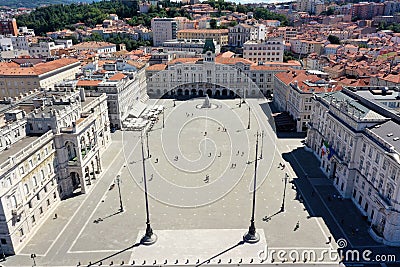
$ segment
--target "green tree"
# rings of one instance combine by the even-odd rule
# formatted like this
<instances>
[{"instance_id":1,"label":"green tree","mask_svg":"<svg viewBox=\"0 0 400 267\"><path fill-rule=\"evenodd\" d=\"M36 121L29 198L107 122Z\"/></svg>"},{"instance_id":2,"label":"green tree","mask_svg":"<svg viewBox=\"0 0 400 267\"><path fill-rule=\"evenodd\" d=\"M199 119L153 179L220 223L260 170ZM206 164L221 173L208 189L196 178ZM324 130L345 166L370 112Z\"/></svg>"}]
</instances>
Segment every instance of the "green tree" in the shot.
<instances>
[{"instance_id":1,"label":"green tree","mask_svg":"<svg viewBox=\"0 0 400 267\"><path fill-rule=\"evenodd\" d=\"M327 39L328 39L328 41L332 44L340 44L340 40L339 37L338 37L334 35L329 35Z\"/></svg>"},{"instance_id":2,"label":"green tree","mask_svg":"<svg viewBox=\"0 0 400 267\"><path fill-rule=\"evenodd\" d=\"M210 28L213 29L217 29L217 23L216 19L211 19L210 22Z\"/></svg>"}]
</instances>

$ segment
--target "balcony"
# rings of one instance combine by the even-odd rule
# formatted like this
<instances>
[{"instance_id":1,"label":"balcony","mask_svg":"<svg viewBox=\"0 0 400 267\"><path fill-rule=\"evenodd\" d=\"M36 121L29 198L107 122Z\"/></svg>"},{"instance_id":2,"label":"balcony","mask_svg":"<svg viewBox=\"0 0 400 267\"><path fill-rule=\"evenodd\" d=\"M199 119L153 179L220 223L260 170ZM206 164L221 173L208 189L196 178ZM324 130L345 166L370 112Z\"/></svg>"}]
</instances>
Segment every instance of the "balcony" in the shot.
<instances>
[{"instance_id":1,"label":"balcony","mask_svg":"<svg viewBox=\"0 0 400 267\"><path fill-rule=\"evenodd\" d=\"M68 161L68 166L77 166L78 165L78 161L77 157L74 157L74 158Z\"/></svg>"}]
</instances>

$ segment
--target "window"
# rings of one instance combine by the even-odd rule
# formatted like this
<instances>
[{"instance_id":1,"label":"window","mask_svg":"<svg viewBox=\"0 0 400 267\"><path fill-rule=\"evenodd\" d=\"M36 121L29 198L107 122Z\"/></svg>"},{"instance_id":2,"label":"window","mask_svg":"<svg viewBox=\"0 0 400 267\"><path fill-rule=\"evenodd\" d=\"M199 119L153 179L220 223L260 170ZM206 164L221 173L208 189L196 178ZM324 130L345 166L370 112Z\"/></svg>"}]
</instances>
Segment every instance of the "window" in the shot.
<instances>
[{"instance_id":1,"label":"window","mask_svg":"<svg viewBox=\"0 0 400 267\"><path fill-rule=\"evenodd\" d=\"M12 195L11 198L11 204L13 208L17 207L17 200L15 195Z\"/></svg>"},{"instance_id":2,"label":"window","mask_svg":"<svg viewBox=\"0 0 400 267\"><path fill-rule=\"evenodd\" d=\"M31 216L31 222L34 223L35 223L35 216L33 216L35 215Z\"/></svg>"},{"instance_id":3,"label":"window","mask_svg":"<svg viewBox=\"0 0 400 267\"><path fill-rule=\"evenodd\" d=\"M31 208L32 208L32 202L30 200L28 203L28 207Z\"/></svg>"},{"instance_id":4,"label":"window","mask_svg":"<svg viewBox=\"0 0 400 267\"><path fill-rule=\"evenodd\" d=\"M365 152L366 150L366 145L367 144L363 143L362 150L362 152Z\"/></svg>"},{"instance_id":5,"label":"window","mask_svg":"<svg viewBox=\"0 0 400 267\"><path fill-rule=\"evenodd\" d=\"M20 170L21 174L24 174L24 167L22 166L21 165Z\"/></svg>"},{"instance_id":6,"label":"window","mask_svg":"<svg viewBox=\"0 0 400 267\"><path fill-rule=\"evenodd\" d=\"M378 163L379 164L380 159L380 155L381 154L377 153L375 159L375 163Z\"/></svg>"},{"instance_id":7,"label":"window","mask_svg":"<svg viewBox=\"0 0 400 267\"><path fill-rule=\"evenodd\" d=\"M368 196L371 196L372 189L370 187L368 190Z\"/></svg>"},{"instance_id":8,"label":"window","mask_svg":"<svg viewBox=\"0 0 400 267\"><path fill-rule=\"evenodd\" d=\"M0 240L1 240L1 244L4 244L2 245L6 244L7 244L7 243L6 239L2 238Z\"/></svg>"},{"instance_id":9,"label":"window","mask_svg":"<svg viewBox=\"0 0 400 267\"><path fill-rule=\"evenodd\" d=\"M46 203L47 201L47 206L50 206L50 200L48 198L47 200Z\"/></svg>"},{"instance_id":10,"label":"window","mask_svg":"<svg viewBox=\"0 0 400 267\"><path fill-rule=\"evenodd\" d=\"M49 164L47 165L48 169L48 173L51 174L52 172L51 164Z\"/></svg>"},{"instance_id":11,"label":"window","mask_svg":"<svg viewBox=\"0 0 400 267\"><path fill-rule=\"evenodd\" d=\"M39 207L39 213L42 214L43 214L43 208L41 207Z\"/></svg>"},{"instance_id":12,"label":"window","mask_svg":"<svg viewBox=\"0 0 400 267\"><path fill-rule=\"evenodd\" d=\"M372 158L373 150L373 149L374 148L370 147L368 155L371 159Z\"/></svg>"},{"instance_id":13,"label":"window","mask_svg":"<svg viewBox=\"0 0 400 267\"><path fill-rule=\"evenodd\" d=\"M38 185L37 179L34 175L33 177L33 183L35 187Z\"/></svg>"},{"instance_id":14,"label":"window","mask_svg":"<svg viewBox=\"0 0 400 267\"><path fill-rule=\"evenodd\" d=\"M43 170L39 171L41 172L41 180L44 180L45 179L45 175Z\"/></svg>"},{"instance_id":15,"label":"window","mask_svg":"<svg viewBox=\"0 0 400 267\"><path fill-rule=\"evenodd\" d=\"M388 163L387 159L384 159L382 167L383 170L386 170L387 168Z\"/></svg>"},{"instance_id":16,"label":"window","mask_svg":"<svg viewBox=\"0 0 400 267\"><path fill-rule=\"evenodd\" d=\"M22 227L20 230L19 228L19 233L21 237L24 236L24 232Z\"/></svg>"},{"instance_id":17,"label":"window","mask_svg":"<svg viewBox=\"0 0 400 267\"><path fill-rule=\"evenodd\" d=\"M53 198L56 199L57 197L57 195L55 191L53 194Z\"/></svg>"},{"instance_id":18,"label":"window","mask_svg":"<svg viewBox=\"0 0 400 267\"><path fill-rule=\"evenodd\" d=\"M24 192L25 194L29 194L29 188L28 184L24 184Z\"/></svg>"},{"instance_id":19,"label":"window","mask_svg":"<svg viewBox=\"0 0 400 267\"><path fill-rule=\"evenodd\" d=\"M364 189L365 189L365 181L363 181L362 184L361 188Z\"/></svg>"}]
</instances>

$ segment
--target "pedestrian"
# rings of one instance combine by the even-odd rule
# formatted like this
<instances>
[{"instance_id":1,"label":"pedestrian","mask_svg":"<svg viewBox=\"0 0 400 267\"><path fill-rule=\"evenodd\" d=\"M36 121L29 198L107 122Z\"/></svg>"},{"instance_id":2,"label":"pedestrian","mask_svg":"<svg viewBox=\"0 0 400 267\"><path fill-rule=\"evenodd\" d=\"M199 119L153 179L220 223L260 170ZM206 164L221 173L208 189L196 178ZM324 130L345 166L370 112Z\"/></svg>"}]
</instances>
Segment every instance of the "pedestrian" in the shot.
<instances>
[{"instance_id":1,"label":"pedestrian","mask_svg":"<svg viewBox=\"0 0 400 267\"><path fill-rule=\"evenodd\" d=\"M212 153L211 155L211 151L208 156L209 157L211 157Z\"/></svg>"},{"instance_id":2,"label":"pedestrian","mask_svg":"<svg viewBox=\"0 0 400 267\"><path fill-rule=\"evenodd\" d=\"M220 131L220 127L219 128L218 126L217 131Z\"/></svg>"},{"instance_id":3,"label":"pedestrian","mask_svg":"<svg viewBox=\"0 0 400 267\"><path fill-rule=\"evenodd\" d=\"M244 156L244 152L242 152L241 154L242 158Z\"/></svg>"},{"instance_id":4,"label":"pedestrian","mask_svg":"<svg viewBox=\"0 0 400 267\"><path fill-rule=\"evenodd\" d=\"M152 181L153 179L153 174L151 174L149 181Z\"/></svg>"},{"instance_id":5,"label":"pedestrian","mask_svg":"<svg viewBox=\"0 0 400 267\"><path fill-rule=\"evenodd\" d=\"M222 155L222 153L220 151L218 157L221 157Z\"/></svg>"},{"instance_id":6,"label":"pedestrian","mask_svg":"<svg viewBox=\"0 0 400 267\"><path fill-rule=\"evenodd\" d=\"M238 156L240 152L238 149L236 156Z\"/></svg>"},{"instance_id":7,"label":"pedestrian","mask_svg":"<svg viewBox=\"0 0 400 267\"><path fill-rule=\"evenodd\" d=\"M209 181L209 175L207 174L204 180L205 183L208 183Z\"/></svg>"},{"instance_id":8,"label":"pedestrian","mask_svg":"<svg viewBox=\"0 0 400 267\"><path fill-rule=\"evenodd\" d=\"M332 239L331 235L330 237L329 235L327 244L330 244Z\"/></svg>"},{"instance_id":9,"label":"pedestrian","mask_svg":"<svg viewBox=\"0 0 400 267\"><path fill-rule=\"evenodd\" d=\"M298 220L294 229L294 231L298 230L299 228L299 222Z\"/></svg>"},{"instance_id":10,"label":"pedestrian","mask_svg":"<svg viewBox=\"0 0 400 267\"><path fill-rule=\"evenodd\" d=\"M207 132L204 132L204 136L207 136Z\"/></svg>"},{"instance_id":11,"label":"pedestrian","mask_svg":"<svg viewBox=\"0 0 400 267\"><path fill-rule=\"evenodd\" d=\"M285 164L282 164L282 170L285 169Z\"/></svg>"},{"instance_id":12,"label":"pedestrian","mask_svg":"<svg viewBox=\"0 0 400 267\"><path fill-rule=\"evenodd\" d=\"M176 161L178 161L178 156L176 155L174 159Z\"/></svg>"},{"instance_id":13,"label":"pedestrian","mask_svg":"<svg viewBox=\"0 0 400 267\"><path fill-rule=\"evenodd\" d=\"M59 218L58 217L57 213L55 213L54 218L55 219Z\"/></svg>"},{"instance_id":14,"label":"pedestrian","mask_svg":"<svg viewBox=\"0 0 400 267\"><path fill-rule=\"evenodd\" d=\"M158 158L156 158L155 161L155 163L158 163Z\"/></svg>"}]
</instances>

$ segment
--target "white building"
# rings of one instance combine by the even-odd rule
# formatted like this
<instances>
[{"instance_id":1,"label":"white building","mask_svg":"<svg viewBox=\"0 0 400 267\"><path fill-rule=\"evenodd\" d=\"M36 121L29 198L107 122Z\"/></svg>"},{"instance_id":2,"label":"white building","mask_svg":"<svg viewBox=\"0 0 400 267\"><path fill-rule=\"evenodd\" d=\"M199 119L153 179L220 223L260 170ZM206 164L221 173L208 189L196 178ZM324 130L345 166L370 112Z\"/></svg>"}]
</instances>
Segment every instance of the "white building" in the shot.
<instances>
[{"instance_id":1,"label":"white building","mask_svg":"<svg viewBox=\"0 0 400 267\"><path fill-rule=\"evenodd\" d=\"M3 122L0 128L0 181L1 185L0 194L0 225L3 230L0 233L1 251L7 255L14 254L25 245L29 239L48 217L53 215L53 211L62 198L70 196L75 192L87 192L95 182L96 175L102 173L100 156L111 140L109 129L106 98L104 94L97 97L85 98L83 91L52 91L44 93L36 93L18 101L1 101L0 106L0 116ZM32 112L28 114L22 111L21 107Z\"/></svg>"},{"instance_id":2,"label":"white building","mask_svg":"<svg viewBox=\"0 0 400 267\"><path fill-rule=\"evenodd\" d=\"M3 36L0 36L0 51L12 51L14 49L13 46L11 38L7 38Z\"/></svg>"},{"instance_id":3,"label":"white building","mask_svg":"<svg viewBox=\"0 0 400 267\"><path fill-rule=\"evenodd\" d=\"M98 42L92 41L90 42L84 42L74 45L73 48L76 49L77 52L88 51L94 52L100 54L107 54L116 52L116 45L112 43L106 42Z\"/></svg>"},{"instance_id":4,"label":"white building","mask_svg":"<svg viewBox=\"0 0 400 267\"><path fill-rule=\"evenodd\" d=\"M173 40L168 40L164 42L163 42L162 46L164 51L172 52L177 51L191 52L195 52L197 54L202 54L206 40L202 39L177 39ZM213 40L213 41L215 48L215 53L218 54L220 53L220 45L218 44Z\"/></svg>"},{"instance_id":5,"label":"white building","mask_svg":"<svg viewBox=\"0 0 400 267\"><path fill-rule=\"evenodd\" d=\"M156 46L160 46L162 45L164 41L175 39L177 38L177 23L174 18L153 18L151 21L151 28L153 35L153 45Z\"/></svg>"},{"instance_id":6,"label":"white building","mask_svg":"<svg viewBox=\"0 0 400 267\"><path fill-rule=\"evenodd\" d=\"M321 161L321 169L327 173L340 193L345 198L350 198L361 212L371 224L370 233L375 240L391 246L400 246L400 188L398 180L400 176L400 118L398 114L399 106L398 101L391 108L387 102L399 93L397 88L370 87L368 88L346 88L341 92L319 94L312 100L313 108L313 113L307 138L307 144Z\"/></svg>"},{"instance_id":7,"label":"white building","mask_svg":"<svg viewBox=\"0 0 400 267\"><path fill-rule=\"evenodd\" d=\"M40 42L35 44L31 43L29 47L29 53L31 57L40 58L44 58L51 57L55 53L54 51L65 48L65 45L61 44L57 45L53 42Z\"/></svg>"},{"instance_id":8,"label":"white building","mask_svg":"<svg viewBox=\"0 0 400 267\"><path fill-rule=\"evenodd\" d=\"M250 25L243 23L239 24L229 28L228 39L229 37L228 42L229 46L238 47L242 47L244 43L250 40L265 40L266 36L266 26L263 24Z\"/></svg>"},{"instance_id":9,"label":"white building","mask_svg":"<svg viewBox=\"0 0 400 267\"><path fill-rule=\"evenodd\" d=\"M265 41L248 41L243 44L243 58L247 59L256 63L261 62L269 61L276 62L283 62L284 48L283 39L269 39Z\"/></svg>"}]
</instances>

